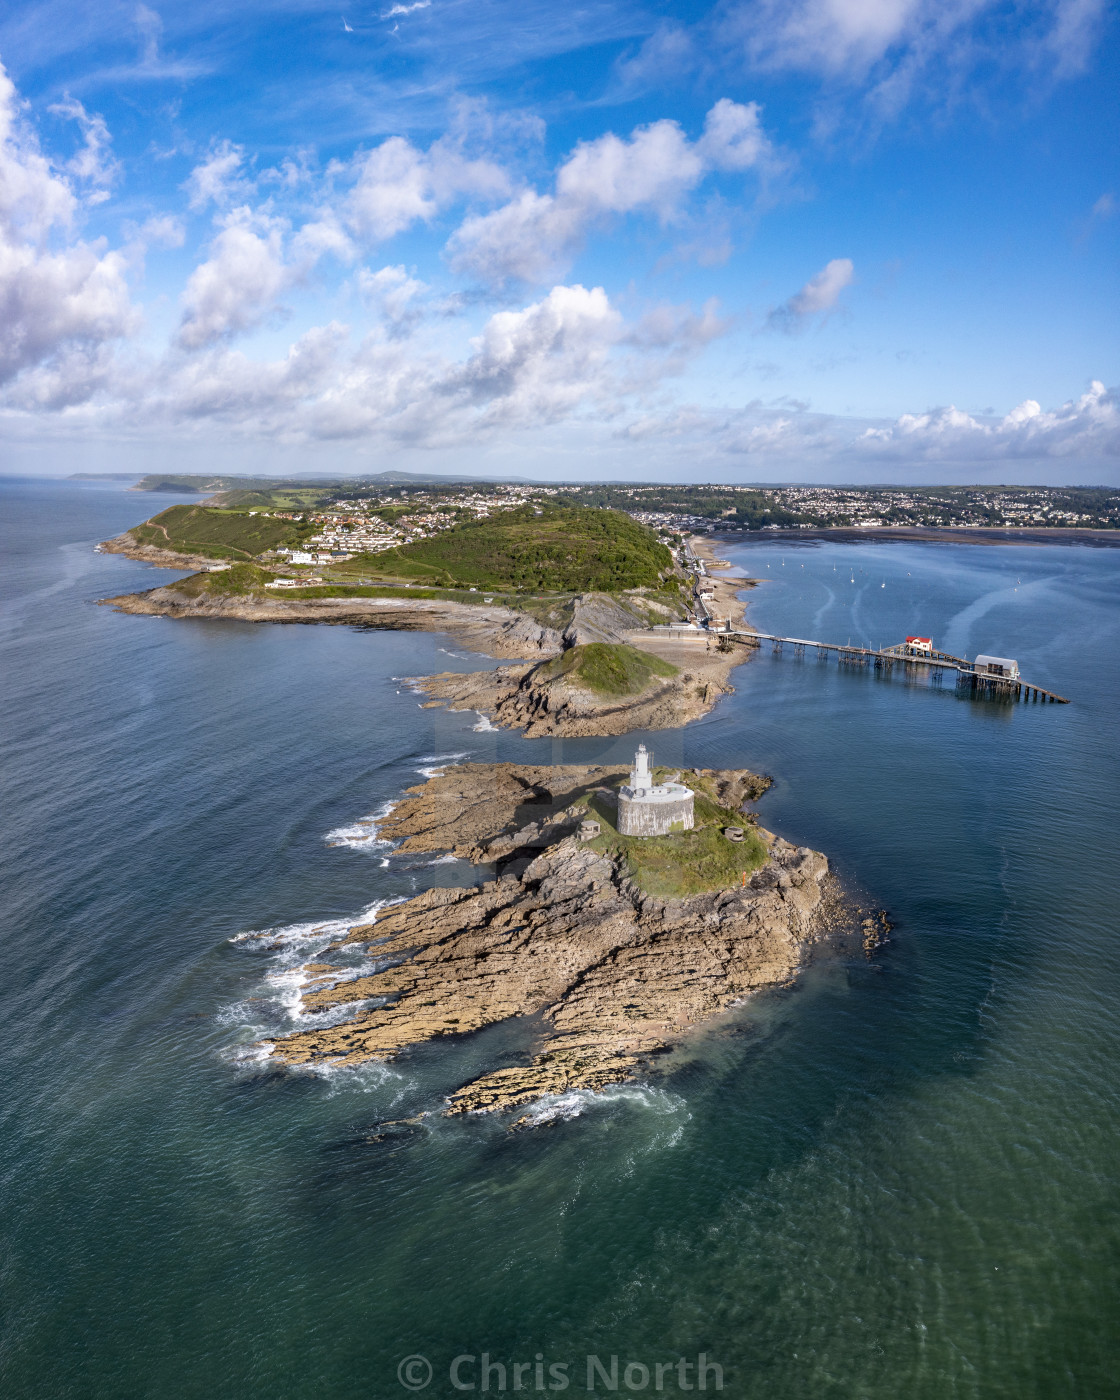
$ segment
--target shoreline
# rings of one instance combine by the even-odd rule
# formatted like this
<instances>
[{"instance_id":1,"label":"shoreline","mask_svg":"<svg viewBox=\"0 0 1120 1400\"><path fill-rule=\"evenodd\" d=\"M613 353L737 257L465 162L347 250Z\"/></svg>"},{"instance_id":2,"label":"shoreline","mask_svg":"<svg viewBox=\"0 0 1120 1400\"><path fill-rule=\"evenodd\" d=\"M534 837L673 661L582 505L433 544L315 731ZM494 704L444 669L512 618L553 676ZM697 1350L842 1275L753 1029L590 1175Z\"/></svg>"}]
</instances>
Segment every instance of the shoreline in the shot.
<instances>
[{"instance_id":1,"label":"shoreline","mask_svg":"<svg viewBox=\"0 0 1120 1400\"><path fill-rule=\"evenodd\" d=\"M647 630L619 630L612 638L658 658L676 669L676 677L650 682L641 693L613 700L600 697L587 688L548 676L544 663L501 667L495 670L467 673L446 672L412 679L433 705L442 704L454 712L475 711L505 728L521 729L527 737L582 737L620 735L639 729L655 730L681 728L710 712L722 697L733 692L729 674L755 654L747 645L700 630L694 635L666 635ZM729 617L735 626L752 630L746 620L747 601L740 595L757 585L757 579L727 578L713 572L708 576L721 616ZM689 542L708 568L720 568L707 540L697 537Z\"/></svg>"},{"instance_id":2,"label":"shoreline","mask_svg":"<svg viewBox=\"0 0 1120 1400\"><path fill-rule=\"evenodd\" d=\"M447 600L382 598L332 598L298 599L283 598L191 597L170 584L139 592L100 599L99 603L126 614L183 618L221 619L263 623L347 625L373 630L420 631L445 634L472 651L497 658L552 657L561 650L561 635L524 613L502 606L471 605Z\"/></svg>"},{"instance_id":3,"label":"shoreline","mask_svg":"<svg viewBox=\"0 0 1120 1400\"><path fill-rule=\"evenodd\" d=\"M829 541L849 543L871 540L881 543L897 542L954 543L994 546L1020 545L1037 546L1052 544L1081 545L1105 548L1120 548L1120 530L1048 527L963 527L959 528L939 527L883 526L867 527L847 526L749 531L717 527L711 534L705 533L695 538L743 544L768 540L785 544L803 540Z\"/></svg>"},{"instance_id":4,"label":"shoreline","mask_svg":"<svg viewBox=\"0 0 1120 1400\"><path fill-rule=\"evenodd\" d=\"M428 889L350 929L301 968L301 1013L352 1012L344 1021L276 1036L265 1046L272 1062L289 1066L341 1066L388 1059L446 1036L460 1037L503 1022L523 1021L532 1041L514 1063L484 1068L447 1098L448 1114L515 1110L550 1094L599 1090L631 1079L692 1034L761 990L792 983L814 945L841 928L858 936L854 906L830 875L828 858L759 827L750 807L770 784L745 770L699 770L685 779L709 804L696 830L629 847L610 826L611 795L627 774L599 767L462 764L434 772L389 807L376 833L404 853L448 854L494 872L483 884ZM730 671L752 658L753 648L702 630L677 637L631 626L623 596L580 595L563 634L511 608L439 600L350 598L274 599L171 586L103 601L125 612L256 621L329 623L442 632L483 653L537 657L493 670L413 678L427 702L478 713L528 736L613 734L683 726L704 715L730 690ZM640 692L607 702L570 683L552 658L593 651L603 638L672 663L650 671ZM747 629L748 593L758 580L726 575L708 536L688 541L707 571L701 578L710 615ZM883 914L863 922L864 951L876 948L889 927ZM591 815L605 823L604 836L584 837L580 822ZM163 551L119 548L150 562ZM375 971L352 972L355 954Z\"/></svg>"}]
</instances>

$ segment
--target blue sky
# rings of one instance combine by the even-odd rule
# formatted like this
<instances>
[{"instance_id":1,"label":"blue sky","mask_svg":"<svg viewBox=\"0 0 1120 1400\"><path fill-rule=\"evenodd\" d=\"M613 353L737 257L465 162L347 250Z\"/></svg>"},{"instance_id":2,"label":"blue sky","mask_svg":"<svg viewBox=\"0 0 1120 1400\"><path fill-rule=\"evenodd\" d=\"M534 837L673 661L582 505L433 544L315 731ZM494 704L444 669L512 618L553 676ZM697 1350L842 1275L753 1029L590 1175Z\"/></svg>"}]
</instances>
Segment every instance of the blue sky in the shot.
<instances>
[{"instance_id":1,"label":"blue sky","mask_svg":"<svg viewBox=\"0 0 1120 1400\"><path fill-rule=\"evenodd\" d=\"M711 5L410 0L352 7L293 0L181 5L16 0L0 26L0 432L5 470L476 471L571 479L1116 482L1120 479L1117 233L1120 224L1118 24L1104 0L759 0Z\"/></svg>"}]
</instances>

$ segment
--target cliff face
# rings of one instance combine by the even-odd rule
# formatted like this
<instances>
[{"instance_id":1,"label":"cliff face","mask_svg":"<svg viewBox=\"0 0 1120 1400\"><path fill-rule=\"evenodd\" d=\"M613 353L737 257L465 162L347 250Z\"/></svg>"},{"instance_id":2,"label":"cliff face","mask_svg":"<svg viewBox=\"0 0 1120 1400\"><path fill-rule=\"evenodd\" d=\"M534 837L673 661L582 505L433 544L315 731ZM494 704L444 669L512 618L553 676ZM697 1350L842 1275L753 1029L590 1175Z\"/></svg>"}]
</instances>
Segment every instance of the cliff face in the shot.
<instances>
[{"instance_id":1,"label":"cliff face","mask_svg":"<svg viewBox=\"0 0 1120 1400\"><path fill-rule=\"evenodd\" d=\"M450 1112L510 1108L550 1092L600 1088L628 1077L650 1056L756 989L789 979L821 925L822 884L829 868L824 855L767 836L769 857L745 884L676 900L652 899L633 884L619 859L583 845L573 833L582 811L557 804L600 783L606 769L519 770L510 765L463 765L434 780L436 793L420 788L382 833L406 835L403 850L448 849L507 862L505 873L477 888L431 890L382 912L375 923L352 928L343 943L361 943L382 965L370 975L331 984L331 965L316 965L316 986L302 998L307 1011L363 1002L363 1009L343 1024L296 1033L275 1043L272 1053L283 1062L351 1064L373 1057L391 1057L411 1045L474 1030L514 1016L538 1015L542 1032L528 1063L487 1072L451 1096ZM721 790L735 795L752 789L753 774L716 774ZM549 773L553 787L543 790L537 773Z\"/></svg>"}]
</instances>

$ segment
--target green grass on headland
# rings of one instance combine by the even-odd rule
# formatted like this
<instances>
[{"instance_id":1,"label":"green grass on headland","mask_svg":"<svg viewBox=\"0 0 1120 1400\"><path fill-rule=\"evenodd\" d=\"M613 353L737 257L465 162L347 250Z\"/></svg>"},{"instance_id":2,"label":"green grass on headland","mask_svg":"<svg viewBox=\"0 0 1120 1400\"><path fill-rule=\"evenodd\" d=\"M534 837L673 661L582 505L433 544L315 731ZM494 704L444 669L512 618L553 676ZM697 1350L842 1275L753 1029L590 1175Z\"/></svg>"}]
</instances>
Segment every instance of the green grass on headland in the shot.
<instances>
[{"instance_id":1,"label":"green grass on headland","mask_svg":"<svg viewBox=\"0 0 1120 1400\"><path fill-rule=\"evenodd\" d=\"M678 674L679 668L654 655L625 644L592 643L572 647L546 662L535 672L534 680L547 681L562 677L574 685L581 685L597 694L610 697L636 696L646 689L653 677L670 677Z\"/></svg>"},{"instance_id":2,"label":"green grass on headland","mask_svg":"<svg viewBox=\"0 0 1120 1400\"><path fill-rule=\"evenodd\" d=\"M614 803L598 795L590 797L588 814L600 822L603 833L589 844L593 847L623 858L629 877L646 893L659 898L678 898L720 889L738 887L767 861L767 847L758 832L741 813L720 806L709 793L705 779L693 772L683 771L679 780L695 792L695 829L657 837L628 837L620 834L615 824L617 814ZM723 831L730 825L744 828L744 839L741 843L729 841ZM655 770L660 779L668 775L666 770Z\"/></svg>"},{"instance_id":3,"label":"green grass on headland","mask_svg":"<svg viewBox=\"0 0 1120 1400\"><path fill-rule=\"evenodd\" d=\"M171 585L176 591L192 597L208 593L217 596L249 596L260 592L275 576L254 564L246 562L234 562L230 567L214 573L198 573Z\"/></svg>"},{"instance_id":4,"label":"green grass on headland","mask_svg":"<svg viewBox=\"0 0 1120 1400\"><path fill-rule=\"evenodd\" d=\"M325 583L278 589L266 589L265 585L284 575L277 575L254 564L238 563L218 572L196 574L173 585L177 591L196 596L206 593L216 596L255 596L272 600L293 600L297 601L332 598L349 599L374 598L453 601L478 605L483 601L481 596L468 590L382 584L360 586ZM523 606L522 599L494 594L486 594L492 604L519 607Z\"/></svg>"},{"instance_id":5,"label":"green grass on headland","mask_svg":"<svg viewBox=\"0 0 1120 1400\"><path fill-rule=\"evenodd\" d=\"M250 560L267 550L283 547L296 547L313 529L304 523L203 506L175 505L130 531L137 542L167 550L222 560Z\"/></svg>"},{"instance_id":6,"label":"green grass on headland","mask_svg":"<svg viewBox=\"0 0 1120 1400\"><path fill-rule=\"evenodd\" d=\"M675 603L679 589L672 558L650 530L621 512L580 507L559 507L546 503L513 508L481 520L466 520L429 537L376 554L362 554L332 563L332 583L396 583L413 582L435 587L562 594L650 589L667 590ZM173 551L226 561L250 561L272 549L303 546L318 528L309 522L205 505L175 505L130 531L137 542Z\"/></svg>"}]
</instances>

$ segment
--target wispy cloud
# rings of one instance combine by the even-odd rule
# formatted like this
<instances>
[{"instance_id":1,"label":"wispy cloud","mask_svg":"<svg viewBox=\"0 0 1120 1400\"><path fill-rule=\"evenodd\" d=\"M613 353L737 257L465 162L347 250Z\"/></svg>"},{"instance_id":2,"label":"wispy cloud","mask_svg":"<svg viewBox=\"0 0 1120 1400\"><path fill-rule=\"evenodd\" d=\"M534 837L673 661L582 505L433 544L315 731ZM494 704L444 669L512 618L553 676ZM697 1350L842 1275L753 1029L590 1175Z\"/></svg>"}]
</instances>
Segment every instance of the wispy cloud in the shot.
<instances>
[{"instance_id":1,"label":"wispy cloud","mask_svg":"<svg viewBox=\"0 0 1120 1400\"><path fill-rule=\"evenodd\" d=\"M397 3L391 6L388 10L381 13L380 18L384 20L406 16L412 13L430 8L432 0L416 0L409 4Z\"/></svg>"},{"instance_id":2,"label":"wispy cloud","mask_svg":"<svg viewBox=\"0 0 1120 1400\"><path fill-rule=\"evenodd\" d=\"M854 263L846 257L833 260L806 282L798 292L781 305L772 309L767 318L767 329L794 333L804 328L808 323L823 318L835 309L841 294L854 280Z\"/></svg>"}]
</instances>

